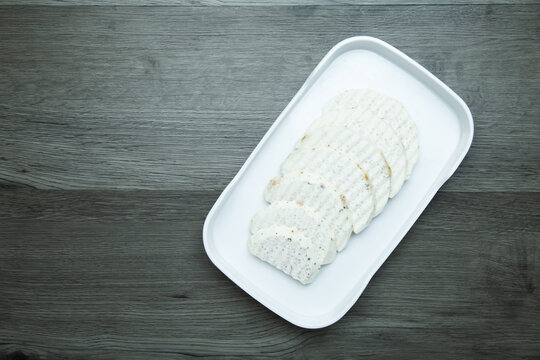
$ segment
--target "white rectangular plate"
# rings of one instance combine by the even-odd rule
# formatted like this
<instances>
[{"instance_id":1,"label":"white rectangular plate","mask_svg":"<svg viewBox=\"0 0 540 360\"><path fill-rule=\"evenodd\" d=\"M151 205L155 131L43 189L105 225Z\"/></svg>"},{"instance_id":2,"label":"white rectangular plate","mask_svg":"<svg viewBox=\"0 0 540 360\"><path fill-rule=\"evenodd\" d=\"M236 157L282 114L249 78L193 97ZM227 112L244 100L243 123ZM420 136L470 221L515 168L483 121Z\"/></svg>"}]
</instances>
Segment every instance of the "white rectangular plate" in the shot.
<instances>
[{"instance_id":1,"label":"white rectangular plate","mask_svg":"<svg viewBox=\"0 0 540 360\"><path fill-rule=\"evenodd\" d=\"M417 63L395 48L380 40L369 37L353 37L340 42L324 57L254 150L235 177L222 193L207 216L203 231L204 246L209 257L220 270L245 291L275 313L294 324L307 328L320 328L336 322L353 306L374 274L395 248L445 181L452 175L470 147L473 135L472 116L466 104L447 86ZM406 107L418 128L420 148L418 161L409 179L396 197L390 200L381 214L361 233L352 237L346 249L340 253L332 264L323 267L312 284L303 285L249 253L247 247L250 220L255 212L267 205L263 198L263 190L271 178L279 175L280 165L315 118L320 115L323 105L330 99L345 90L353 88L369 88L397 99Z\"/></svg>"}]
</instances>

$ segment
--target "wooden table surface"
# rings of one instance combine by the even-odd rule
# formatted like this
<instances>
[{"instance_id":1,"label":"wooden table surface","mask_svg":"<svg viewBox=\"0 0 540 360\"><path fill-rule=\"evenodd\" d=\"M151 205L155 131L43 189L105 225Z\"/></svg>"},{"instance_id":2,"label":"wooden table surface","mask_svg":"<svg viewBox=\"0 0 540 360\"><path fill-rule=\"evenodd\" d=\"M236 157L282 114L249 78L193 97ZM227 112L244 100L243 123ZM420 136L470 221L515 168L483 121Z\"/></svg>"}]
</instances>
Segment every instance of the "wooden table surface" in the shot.
<instances>
[{"instance_id":1,"label":"wooden table surface","mask_svg":"<svg viewBox=\"0 0 540 360\"><path fill-rule=\"evenodd\" d=\"M288 1L256 2L254 7L237 0L174 1L172 6L118 6L122 1L81 1L88 6L69 6L71 1L3 1L0 10L0 359L26 359L265 358L318 359L341 358L498 358L540 358L540 104L540 4L536 2L487 1L483 2L387 1L383 4L355 6L352 1L317 1L315 6L287 6ZM455 90L468 103L475 119L475 137L469 153L453 177L442 188L345 317L326 329L308 330L291 325L247 295L209 262L202 245L202 223L215 200L325 53L340 40L355 35L370 35L383 39L411 56ZM166 2L137 0L131 4L148 5Z\"/></svg>"}]
</instances>

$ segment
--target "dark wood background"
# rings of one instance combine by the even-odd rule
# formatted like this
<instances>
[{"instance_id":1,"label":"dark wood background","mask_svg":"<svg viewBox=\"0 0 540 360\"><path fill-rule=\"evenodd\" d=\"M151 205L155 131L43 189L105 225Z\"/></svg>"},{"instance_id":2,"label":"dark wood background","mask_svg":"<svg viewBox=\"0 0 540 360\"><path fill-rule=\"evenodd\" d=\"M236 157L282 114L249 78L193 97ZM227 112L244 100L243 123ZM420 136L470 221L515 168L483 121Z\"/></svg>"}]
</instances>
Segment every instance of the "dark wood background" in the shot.
<instances>
[{"instance_id":1,"label":"dark wood background","mask_svg":"<svg viewBox=\"0 0 540 360\"><path fill-rule=\"evenodd\" d=\"M173 6L118 6L122 1L80 1L88 6L71 6L71 1L2 1L0 7L0 359L125 359L202 357L319 359L356 357L428 359L489 358L540 359L540 104L540 3L533 2L478 1L474 2L396 1L354 7L351 1L316 1L313 6L288 6L302 1L259 1L252 7L241 1L172 1ZM338 41L353 35L374 35L401 49L453 88L469 104L475 120L475 137L470 151L458 170L437 195L346 316L328 329L306 330L290 325L248 296L211 264L202 246L202 223L217 197L324 54ZM167 2L137 0L136 5L164 4Z\"/></svg>"}]
</instances>

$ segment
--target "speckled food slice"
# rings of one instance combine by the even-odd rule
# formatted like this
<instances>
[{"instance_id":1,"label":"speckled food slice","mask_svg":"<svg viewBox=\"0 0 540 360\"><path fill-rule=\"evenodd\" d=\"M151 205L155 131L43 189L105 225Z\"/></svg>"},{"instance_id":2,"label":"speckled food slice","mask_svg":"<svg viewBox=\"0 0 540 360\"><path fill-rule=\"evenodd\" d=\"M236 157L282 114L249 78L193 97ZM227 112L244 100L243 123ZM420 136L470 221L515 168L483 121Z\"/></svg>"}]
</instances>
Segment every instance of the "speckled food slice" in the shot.
<instances>
[{"instance_id":1,"label":"speckled food slice","mask_svg":"<svg viewBox=\"0 0 540 360\"><path fill-rule=\"evenodd\" d=\"M390 190L389 197L395 196L399 191L405 179L407 164L405 153L403 146L397 135L390 125L381 120L370 111L362 111L359 109L350 109L340 109L326 112L314 122L308 130L307 134L311 133L320 127L331 126L340 126L345 127L357 132L371 141L374 146L380 150L388 166L390 173Z\"/></svg>"},{"instance_id":2,"label":"speckled food slice","mask_svg":"<svg viewBox=\"0 0 540 360\"><path fill-rule=\"evenodd\" d=\"M258 230L249 237L248 244L248 249L252 254L265 261L304 284L311 283L319 271L326 254L324 250L315 245L312 240L299 231L291 232L291 228L280 225L277 225Z\"/></svg>"},{"instance_id":3,"label":"speckled food slice","mask_svg":"<svg viewBox=\"0 0 540 360\"><path fill-rule=\"evenodd\" d=\"M344 153L361 167L368 176L368 179L374 190L375 200L375 211L374 215L378 215L382 211L388 200L390 189L390 176L388 167L380 151L364 136L360 133L342 126L325 126L314 129L311 133L306 134L297 144L297 149L308 148L315 146L328 146L333 149L338 151Z\"/></svg>"},{"instance_id":4,"label":"speckled food slice","mask_svg":"<svg viewBox=\"0 0 540 360\"><path fill-rule=\"evenodd\" d=\"M306 205L318 212L334 232L335 236L336 249L340 251L345 247L350 237L352 230L352 215L346 204L344 196L340 196L337 188L330 182L316 175L305 172L303 173L298 172L296 173L289 173L271 180L267 186L264 193L265 200L271 203L282 200L293 201Z\"/></svg>"},{"instance_id":5,"label":"speckled food slice","mask_svg":"<svg viewBox=\"0 0 540 360\"><path fill-rule=\"evenodd\" d=\"M292 172L306 171L317 175L328 180L335 185L346 199L347 204L352 213L353 219L353 230L356 234L366 227L373 217L374 211L374 198L373 191L367 179L363 170L353 161L344 154L325 146L323 147L313 147L297 150L290 154L287 159L283 162L281 169L284 174Z\"/></svg>"},{"instance_id":6,"label":"speckled food slice","mask_svg":"<svg viewBox=\"0 0 540 360\"><path fill-rule=\"evenodd\" d=\"M254 233L261 229L277 225L282 225L291 229L291 232L298 230L311 239L314 244L326 252L326 256L322 263L325 264L331 263L335 258L336 254L336 244L334 231L328 225L323 217L315 210L309 206L298 201L288 201L283 200L274 202L269 206L256 213L252 219L251 226L251 232Z\"/></svg>"},{"instance_id":7,"label":"speckled food slice","mask_svg":"<svg viewBox=\"0 0 540 360\"><path fill-rule=\"evenodd\" d=\"M403 105L395 99L384 95L369 89L352 89L344 92L332 99L325 107L324 111L327 112L345 108L353 108L357 109L368 110L390 125L398 135L404 148L407 159L407 163L406 178L409 178L413 167L417 160L419 151L418 132L416 125Z\"/></svg>"}]
</instances>

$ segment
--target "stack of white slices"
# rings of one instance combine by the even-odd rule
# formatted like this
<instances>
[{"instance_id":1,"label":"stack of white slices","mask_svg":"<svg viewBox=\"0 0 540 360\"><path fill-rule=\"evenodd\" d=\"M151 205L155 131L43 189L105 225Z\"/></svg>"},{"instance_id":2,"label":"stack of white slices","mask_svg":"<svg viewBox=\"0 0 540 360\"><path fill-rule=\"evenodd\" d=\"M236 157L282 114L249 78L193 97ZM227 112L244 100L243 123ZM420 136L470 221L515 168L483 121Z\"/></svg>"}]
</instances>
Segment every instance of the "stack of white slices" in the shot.
<instances>
[{"instance_id":1,"label":"stack of white slices","mask_svg":"<svg viewBox=\"0 0 540 360\"><path fill-rule=\"evenodd\" d=\"M264 197L271 205L255 214L251 223L251 236L248 242L248 248L252 254L269 263L304 284L311 283L323 264L332 263L337 253L345 248L352 232L359 233L368 225L372 218L381 212L388 200L396 195L410 174L418 156L418 136L416 126L403 106L396 100L367 89L346 91L334 98L325 106L322 116L316 119L296 146L296 150L288 156L281 167L282 176L272 179L265 190Z\"/></svg>"}]
</instances>

